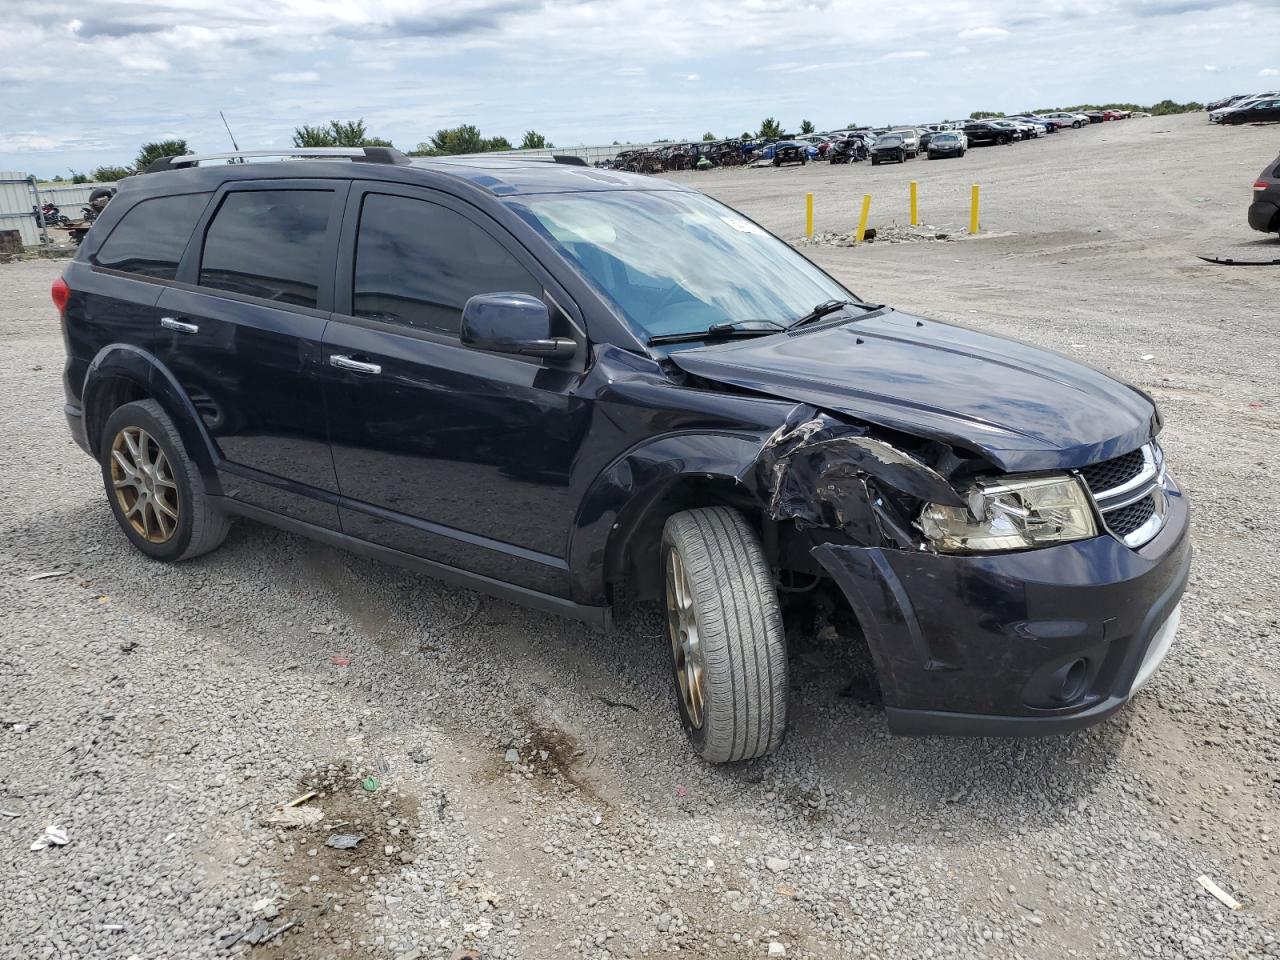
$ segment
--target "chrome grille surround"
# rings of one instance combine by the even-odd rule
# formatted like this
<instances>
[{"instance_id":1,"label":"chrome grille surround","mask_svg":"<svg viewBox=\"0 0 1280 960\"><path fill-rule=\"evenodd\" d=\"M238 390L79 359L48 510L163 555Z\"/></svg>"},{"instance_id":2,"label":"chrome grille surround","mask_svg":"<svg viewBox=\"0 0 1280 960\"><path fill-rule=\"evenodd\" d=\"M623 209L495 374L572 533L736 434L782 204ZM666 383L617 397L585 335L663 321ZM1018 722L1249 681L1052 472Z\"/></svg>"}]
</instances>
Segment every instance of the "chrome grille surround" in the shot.
<instances>
[{"instance_id":1,"label":"chrome grille surround","mask_svg":"<svg viewBox=\"0 0 1280 960\"><path fill-rule=\"evenodd\" d=\"M1158 443L1152 440L1138 450L1076 471L1089 491L1106 530L1130 548L1138 548L1153 539L1164 526L1168 507L1164 458ZM1141 454L1141 466L1137 465L1135 454Z\"/></svg>"}]
</instances>

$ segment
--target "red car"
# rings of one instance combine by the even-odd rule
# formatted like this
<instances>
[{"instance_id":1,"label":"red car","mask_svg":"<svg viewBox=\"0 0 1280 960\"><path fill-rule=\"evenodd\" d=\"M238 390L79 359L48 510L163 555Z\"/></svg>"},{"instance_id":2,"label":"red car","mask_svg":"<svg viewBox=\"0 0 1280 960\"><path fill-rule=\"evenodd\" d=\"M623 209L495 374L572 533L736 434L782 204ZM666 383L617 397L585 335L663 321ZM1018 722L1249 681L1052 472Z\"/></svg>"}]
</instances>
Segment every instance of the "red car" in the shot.
<instances>
[{"instance_id":1,"label":"red car","mask_svg":"<svg viewBox=\"0 0 1280 960\"><path fill-rule=\"evenodd\" d=\"M1104 120L1108 121L1128 118L1131 114L1127 111L1123 111L1112 109L1103 110Z\"/></svg>"}]
</instances>

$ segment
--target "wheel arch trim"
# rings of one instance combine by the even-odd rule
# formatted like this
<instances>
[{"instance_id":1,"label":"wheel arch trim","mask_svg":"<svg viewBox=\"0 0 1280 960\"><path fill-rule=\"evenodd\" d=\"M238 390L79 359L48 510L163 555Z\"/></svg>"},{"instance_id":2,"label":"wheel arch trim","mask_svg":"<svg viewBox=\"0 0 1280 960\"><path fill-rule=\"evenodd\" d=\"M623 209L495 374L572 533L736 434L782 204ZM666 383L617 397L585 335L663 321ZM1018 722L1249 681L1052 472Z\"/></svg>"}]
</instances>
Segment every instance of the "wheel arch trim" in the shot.
<instances>
[{"instance_id":1,"label":"wheel arch trim","mask_svg":"<svg viewBox=\"0 0 1280 960\"><path fill-rule=\"evenodd\" d=\"M91 427L104 424L111 411L99 411L96 406L107 394L107 387L113 382L122 380L133 384L149 398L155 400L172 420L186 448L187 454L199 469L207 491L210 495L221 495L222 491L217 472L217 466L221 459L215 445L195 407L172 373L154 354L134 345L117 343L105 346L97 353L87 369L81 395L87 442L90 452L96 457L100 456L99 446L101 439Z\"/></svg>"},{"instance_id":2,"label":"wheel arch trim","mask_svg":"<svg viewBox=\"0 0 1280 960\"><path fill-rule=\"evenodd\" d=\"M763 444L762 437L747 434L692 432L659 437L628 450L613 461L592 480L580 502L570 540L568 558L572 595L579 603L603 603L607 596L606 585L628 548L632 536L679 485L691 481L722 485L759 500L754 484L755 465Z\"/></svg>"}]
</instances>

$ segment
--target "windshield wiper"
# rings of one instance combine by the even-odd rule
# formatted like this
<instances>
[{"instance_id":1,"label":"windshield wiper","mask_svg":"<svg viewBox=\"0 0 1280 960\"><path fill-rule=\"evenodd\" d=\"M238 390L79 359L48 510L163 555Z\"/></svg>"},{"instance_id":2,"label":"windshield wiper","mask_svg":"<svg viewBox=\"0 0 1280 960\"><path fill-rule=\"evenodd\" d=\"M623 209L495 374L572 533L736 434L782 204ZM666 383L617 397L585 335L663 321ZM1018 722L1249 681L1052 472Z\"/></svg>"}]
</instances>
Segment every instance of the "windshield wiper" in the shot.
<instances>
[{"instance_id":1,"label":"windshield wiper","mask_svg":"<svg viewBox=\"0 0 1280 960\"><path fill-rule=\"evenodd\" d=\"M868 313L883 309L884 305L870 304L858 301L848 300L829 300L817 305L808 313L792 322L786 329L795 329L821 319L848 306L864 308Z\"/></svg>"},{"instance_id":2,"label":"windshield wiper","mask_svg":"<svg viewBox=\"0 0 1280 960\"><path fill-rule=\"evenodd\" d=\"M702 331L689 331L678 333L656 335L649 338L648 345L656 345L738 337L752 337L770 335L788 328L772 320L748 320L717 323Z\"/></svg>"}]
</instances>

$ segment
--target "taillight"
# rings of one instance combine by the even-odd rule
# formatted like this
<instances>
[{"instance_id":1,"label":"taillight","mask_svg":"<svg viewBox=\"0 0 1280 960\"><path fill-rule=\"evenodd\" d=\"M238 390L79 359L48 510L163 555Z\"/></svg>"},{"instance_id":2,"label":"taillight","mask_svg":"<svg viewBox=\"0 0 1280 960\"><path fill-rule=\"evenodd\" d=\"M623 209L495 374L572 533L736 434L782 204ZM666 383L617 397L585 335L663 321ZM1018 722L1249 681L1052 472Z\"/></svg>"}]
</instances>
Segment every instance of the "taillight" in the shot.
<instances>
[{"instance_id":1,"label":"taillight","mask_svg":"<svg viewBox=\"0 0 1280 960\"><path fill-rule=\"evenodd\" d=\"M1265 191L1271 186L1268 182L1261 180L1257 180L1253 186L1253 190L1258 191Z\"/></svg>"},{"instance_id":2,"label":"taillight","mask_svg":"<svg viewBox=\"0 0 1280 960\"><path fill-rule=\"evenodd\" d=\"M53 283L51 289L51 297L55 306L60 314L64 313L70 296L70 288L62 277L58 277Z\"/></svg>"}]
</instances>

